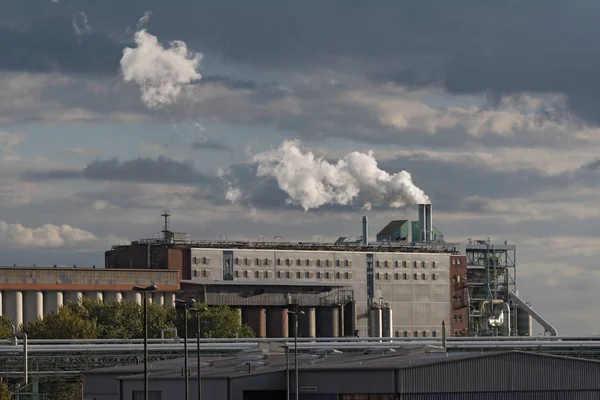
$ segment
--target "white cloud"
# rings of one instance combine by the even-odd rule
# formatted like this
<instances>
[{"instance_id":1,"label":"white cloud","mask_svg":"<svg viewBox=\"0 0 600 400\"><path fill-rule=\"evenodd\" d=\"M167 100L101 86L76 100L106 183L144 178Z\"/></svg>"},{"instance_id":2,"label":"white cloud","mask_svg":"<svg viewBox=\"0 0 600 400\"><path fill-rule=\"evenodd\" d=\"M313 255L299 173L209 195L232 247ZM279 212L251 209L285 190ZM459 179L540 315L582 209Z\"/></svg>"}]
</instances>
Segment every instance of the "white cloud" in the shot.
<instances>
[{"instance_id":1,"label":"white cloud","mask_svg":"<svg viewBox=\"0 0 600 400\"><path fill-rule=\"evenodd\" d=\"M182 90L186 89L189 84L201 78L197 70L203 56L199 53L188 51L187 45L182 41L170 41L170 48L164 48L158 41L157 37L150 34L144 29L136 33L135 38L136 48L125 48L120 62L124 80L128 82L133 81L140 85L143 101L149 108L156 108L175 103Z\"/></svg>"},{"instance_id":2,"label":"white cloud","mask_svg":"<svg viewBox=\"0 0 600 400\"><path fill-rule=\"evenodd\" d=\"M113 244L126 243L128 242L124 239L114 236L98 237L91 232L65 224L59 226L57 225L47 224L33 228L29 228L17 223L8 223L0 220L0 240L2 247L18 247L26 249L57 248L61 248L68 247L74 250L95 250L99 251Z\"/></svg>"}]
</instances>

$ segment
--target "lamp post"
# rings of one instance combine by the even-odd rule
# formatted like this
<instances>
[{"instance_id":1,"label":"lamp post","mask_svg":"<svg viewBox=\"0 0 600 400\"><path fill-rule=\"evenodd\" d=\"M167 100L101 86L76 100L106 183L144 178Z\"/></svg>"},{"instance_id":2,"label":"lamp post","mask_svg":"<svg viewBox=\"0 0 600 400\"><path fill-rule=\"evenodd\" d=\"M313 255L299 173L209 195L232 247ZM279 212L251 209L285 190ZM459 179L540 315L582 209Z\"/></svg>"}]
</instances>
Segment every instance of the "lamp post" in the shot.
<instances>
[{"instance_id":1,"label":"lamp post","mask_svg":"<svg viewBox=\"0 0 600 400\"><path fill-rule=\"evenodd\" d=\"M147 294L150 292L154 292L159 288L155 285L145 287L135 286L131 289L134 291L143 293L143 302L144 300L143 309L144 339L144 399L148 400L149 396L148 359L148 324L147 307L148 301Z\"/></svg>"},{"instance_id":2,"label":"lamp post","mask_svg":"<svg viewBox=\"0 0 600 400\"><path fill-rule=\"evenodd\" d=\"M293 315L294 319L294 359L295 367L294 365L295 371L295 400L299 400L299 381L298 376L299 378L298 361L298 314L302 315L305 314L304 311L298 311L298 306L295 306L296 311L288 311L288 315Z\"/></svg>"},{"instance_id":3,"label":"lamp post","mask_svg":"<svg viewBox=\"0 0 600 400\"><path fill-rule=\"evenodd\" d=\"M180 304L184 311L184 370L185 392L185 400L189 400L189 380L188 357L188 348L187 344L188 340L188 309L189 305L187 301L182 299L176 299L176 304Z\"/></svg>"},{"instance_id":4,"label":"lamp post","mask_svg":"<svg viewBox=\"0 0 600 400\"><path fill-rule=\"evenodd\" d=\"M207 308L199 305L199 303L194 301L194 306L190 310L196 313L197 335L197 344L196 342L197 348L197 400L202 400L201 377L201 368L200 361L201 363L200 344L200 338L201 334L200 323L200 313L207 310Z\"/></svg>"}]
</instances>

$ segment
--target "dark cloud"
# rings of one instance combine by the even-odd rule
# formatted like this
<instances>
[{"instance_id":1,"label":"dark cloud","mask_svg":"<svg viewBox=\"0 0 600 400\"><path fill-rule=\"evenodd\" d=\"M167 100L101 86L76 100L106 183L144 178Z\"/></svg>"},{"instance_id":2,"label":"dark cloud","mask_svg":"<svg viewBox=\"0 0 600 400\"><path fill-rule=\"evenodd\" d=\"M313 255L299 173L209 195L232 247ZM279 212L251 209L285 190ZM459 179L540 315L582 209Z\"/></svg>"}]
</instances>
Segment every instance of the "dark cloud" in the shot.
<instances>
[{"instance_id":1,"label":"dark cloud","mask_svg":"<svg viewBox=\"0 0 600 400\"><path fill-rule=\"evenodd\" d=\"M199 139L194 141L191 145L192 149L197 150L211 150L222 151L233 152L233 150L230 146L223 142L211 139L206 138L204 139Z\"/></svg>"},{"instance_id":2,"label":"dark cloud","mask_svg":"<svg viewBox=\"0 0 600 400\"><path fill-rule=\"evenodd\" d=\"M181 162L161 156L157 159L145 158L139 158L127 161L120 161L115 158L108 160L97 160L87 165L83 170L77 171L62 170L40 171L25 171L22 178L29 181L40 181L70 179L77 179L150 183L179 184L195 184L216 182L214 178L197 171L191 162Z\"/></svg>"}]
</instances>

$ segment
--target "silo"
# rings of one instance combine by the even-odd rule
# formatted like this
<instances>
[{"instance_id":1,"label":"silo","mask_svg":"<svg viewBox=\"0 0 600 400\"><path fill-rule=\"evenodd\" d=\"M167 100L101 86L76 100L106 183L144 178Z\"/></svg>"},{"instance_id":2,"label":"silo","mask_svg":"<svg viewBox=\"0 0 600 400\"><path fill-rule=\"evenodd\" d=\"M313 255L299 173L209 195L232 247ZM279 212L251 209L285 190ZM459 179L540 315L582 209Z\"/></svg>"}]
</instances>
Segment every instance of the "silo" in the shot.
<instances>
[{"instance_id":1,"label":"silo","mask_svg":"<svg viewBox=\"0 0 600 400\"><path fill-rule=\"evenodd\" d=\"M85 297L90 299L102 302L103 300L103 295L102 291L89 291L85 292Z\"/></svg>"},{"instance_id":2,"label":"silo","mask_svg":"<svg viewBox=\"0 0 600 400\"><path fill-rule=\"evenodd\" d=\"M386 338L390 338L393 337L393 313L391 308L390 307L386 307L381 310L382 312L382 337Z\"/></svg>"},{"instance_id":3,"label":"silo","mask_svg":"<svg viewBox=\"0 0 600 400\"><path fill-rule=\"evenodd\" d=\"M266 309L257 307L244 307L242 310L242 318L243 322L247 324L251 328L255 334L256 338L264 338L267 336L266 321Z\"/></svg>"},{"instance_id":4,"label":"silo","mask_svg":"<svg viewBox=\"0 0 600 400\"><path fill-rule=\"evenodd\" d=\"M4 314L9 317L17 329L19 329L19 327L23 322L23 292L16 290L9 291L4 291Z\"/></svg>"},{"instance_id":5,"label":"silo","mask_svg":"<svg viewBox=\"0 0 600 400\"><path fill-rule=\"evenodd\" d=\"M304 314L300 314L298 320L298 328L300 337L308 337L312 338L316 337L316 313L314 307L303 307L299 310L304 312ZM290 335L293 336L293 330Z\"/></svg>"},{"instance_id":6,"label":"silo","mask_svg":"<svg viewBox=\"0 0 600 400\"><path fill-rule=\"evenodd\" d=\"M372 308L369 312L369 327L370 337L378 338L382 337L382 310L378 308Z\"/></svg>"},{"instance_id":7,"label":"silo","mask_svg":"<svg viewBox=\"0 0 600 400\"><path fill-rule=\"evenodd\" d=\"M48 291L44 293L44 315L52 312L57 312L63 304L63 295L62 291Z\"/></svg>"},{"instance_id":8,"label":"silo","mask_svg":"<svg viewBox=\"0 0 600 400\"><path fill-rule=\"evenodd\" d=\"M25 308L24 319L24 323L31 322L43 317L43 307L44 297L42 292L33 290L24 292L25 296L24 302Z\"/></svg>"},{"instance_id":9,"label":"silo","mask_svg":"<svg viewBox=\"0 0 600 400\"><path fill-rule=\"evenodd\" d=\"M125 293L124 292L126 301L130 301L134 302L138 304L142 304L142 294L138 292L130 291Z\"/></svg>"},{"instance_id":10,"label":"silo","mask_svg":"<svg viewBox=\"0 0 600 400\"><path fill-rule=\"evenodd\" d=\"M339 335L338 325L339 321L339 310L334 307L319 307L316 314L317 324L317 337L338 337Z\"/></svg>"},{"instance_id":11,"label":"silo","mask_svg":"<svg viewBox=\"0 0 600 400\"><path fill-rule=\"evenodd\" d=\"M122 301L122 296L121 292L117 291L108 291L104 293L104 302L109 302L114 301L118 302Z\"/></svg>"},{"instance_id":12,"label":"silo","mask_svg":"<svg viewBox=\"0 0 600 400\"><path fill-rule=\"evenodd\" d=\"M71 291L69 292L65 292L66 295L67 293L68 301L71 302L81 302L84 296L83 297L83 292L77 291Z\"/></svg>"},{"instance_id":13,"label":"silo","mask_svg":"<svg viewBox=\"0 0 600 400\"><path fill-rule=\"evenodd\" d=\"M158 305L163 306L165 301L164 294L163 292L157 292L153 293L153 301Z\"/></svg>"},{"instance_id":14,"label":"silo","mask_svg":"<svg viewBox=\"0 0 600 400\"><path fill-rule=\"evenodd\" d=\"M2 299L3 299L2 295L2 291L0 291L0 315L3 315L3 303Z\"/></svg>"},{"instance_id":15,"label":"silo","mask_svg":"<svg viewBox=\"0 0 600 400\"><path fill-rule=\"evenodd\" d=\"M267 337L274 338L288 338L288 309L279 307L272 307L267 310Z\"/></svg>"},{"instance_id":16,"label":"silo","mask_svg":"<svg viewBox=\"0 0 600 400\"><path fill-rule=\"evenodd\" d=\"M175 303L176 297L175 293L166 293L164 294L165 304L166 306L171 308L175 308Z\"/></svg>"},{"instance_id":17,"label":"silo","mask_svg":"<svg viewBox=\"0 0 600 400\"><path fill-rule=\"evenodd\" d=\"M533 336L532 325L532 317L526 311L522 309L518 309L517 314L517 328L519 336Z\"/></svg>"}]
</instances>

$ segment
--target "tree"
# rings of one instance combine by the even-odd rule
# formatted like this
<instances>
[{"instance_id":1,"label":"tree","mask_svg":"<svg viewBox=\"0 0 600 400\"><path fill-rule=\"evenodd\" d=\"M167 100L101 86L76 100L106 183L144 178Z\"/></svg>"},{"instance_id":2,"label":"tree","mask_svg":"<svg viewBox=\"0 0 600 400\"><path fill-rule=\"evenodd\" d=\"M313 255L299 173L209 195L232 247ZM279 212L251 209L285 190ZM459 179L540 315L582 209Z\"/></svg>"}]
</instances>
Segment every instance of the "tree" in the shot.
<instances>
[{"instance_id":1,"label":"tree","mask_svg":"<svg viewBox=\"0 0 600 400\"><path fill-rule=\"evenodd\" d=\"M24 325L22 330L31 338L40 339L91 339L99 337L99 329L94 319L86 318L86 312L81 305L71 303L66 306L61 307L58 312L53 312L45 315L43 319L32 321Z\"/></svg>"},{"instance_id":2,"label":"tree","mask_svg":"<svg viewBox=\"0 0 600 400\"><path fill-rule=\"evenodd\" d=\"M242 324L238 313L227 306L223 305L220 306L208 307L204 304L198 304L197 307L206 311L200 311L200 327L201 337L206 338L232 338L236 337L243 338L249 338L254 337L254 333L246 324ZM187 320L188 326L188 337L197 337L196 312L189 312ZM183 315L183 310L171 310L177 314L174 318L176 322L180 337L185 327Z\"/></svg>"},{"instance_id":3,"label":"tree","mask_svg":"<svg viewBox=\"0 0 600 400\"><path fill-rule=\"evenodd\" d=\"M4 339L11 338L13 335L13 331L12 322L8 317L4 315L0 315L0 339Z\"/></svg>"},{"instance_id":4,"label":"tree","mask_svg":"<svg viewBox=\"0 0 600 400\"><path fill-rule=\"evenodd\" d=\"M6 382L2 381L0 381L0 400L10 400L14 397L8 386Z\"/></svg>"}]
</instances>

